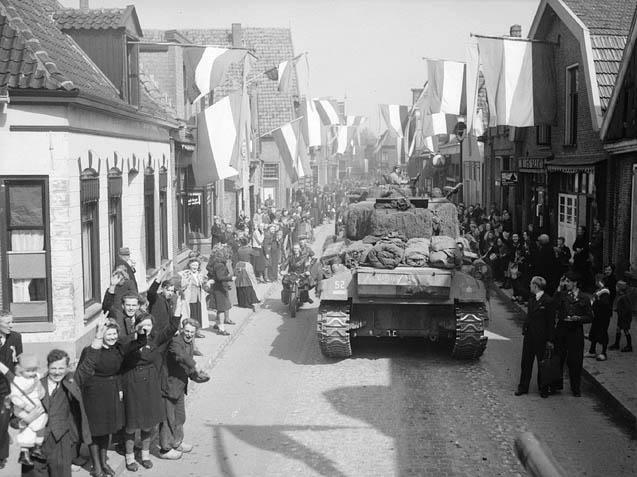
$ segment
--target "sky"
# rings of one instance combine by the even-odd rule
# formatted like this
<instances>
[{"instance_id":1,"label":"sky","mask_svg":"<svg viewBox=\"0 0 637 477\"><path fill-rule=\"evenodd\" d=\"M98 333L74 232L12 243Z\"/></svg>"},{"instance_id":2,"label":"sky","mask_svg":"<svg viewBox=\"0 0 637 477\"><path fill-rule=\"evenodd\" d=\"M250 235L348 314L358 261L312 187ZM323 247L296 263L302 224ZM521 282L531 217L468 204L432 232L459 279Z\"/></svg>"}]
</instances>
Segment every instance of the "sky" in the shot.
<instances>
[{"instance_id":1,"label":"sky","mask_svg":"<svg viewBox=\"0 0 637 477\"><path fill-rule=\"evenodd\" d=\"M367 116L372 132L380 132L378 104L411 104L411 88L422 87L426 79L426 63L422 57L464 61L466 45L471 42L470 33L493 35L508 34L509 26L516 23L522 25L522 35L526 37L540 0L163 0L89 0L90 8L136 6L142 28L174 29L187 28L229 28L233 22L248 27L291 27L295 53L308 51L311 96L330 96L346 101L346 114ZM64 6L77 7L80 0L59 0Z\"/></svg>"}]
</instances>

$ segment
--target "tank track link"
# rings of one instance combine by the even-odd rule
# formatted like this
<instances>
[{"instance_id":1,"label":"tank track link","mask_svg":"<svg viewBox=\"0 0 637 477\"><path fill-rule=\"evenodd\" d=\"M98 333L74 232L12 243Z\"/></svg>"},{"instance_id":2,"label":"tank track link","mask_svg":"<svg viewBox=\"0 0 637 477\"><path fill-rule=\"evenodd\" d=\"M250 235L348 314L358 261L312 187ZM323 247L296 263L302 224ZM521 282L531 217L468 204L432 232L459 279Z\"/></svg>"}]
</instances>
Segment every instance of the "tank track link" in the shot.
<instances>
[{"instance_id":1,"label":"tank track link","mask_svg":"<svg viewBox=\"0 0 637 477\"><path fill-rule=\"evenodd\" d=\"M317 332L319 348L324 356L332 358L349 358L352 354L349 331L349 326L350 306L348 302L322 302L319 306L317 317Z\"/></svg>"},{"instance_id":2,"label":"tank track link","mask_svg":"<svg viewBox=\"0 0 637 477\"><path fill-rule=\"evenodd\" d=\"M476 303L474 304L461 304L456 307L456 329L452 354L455 359L468 360L474 360L479 358L484 352L486 348L488 338L484 334L484 330L485 326L488 322L488 312L484 303Z\"/></svg>"}]
</instances>

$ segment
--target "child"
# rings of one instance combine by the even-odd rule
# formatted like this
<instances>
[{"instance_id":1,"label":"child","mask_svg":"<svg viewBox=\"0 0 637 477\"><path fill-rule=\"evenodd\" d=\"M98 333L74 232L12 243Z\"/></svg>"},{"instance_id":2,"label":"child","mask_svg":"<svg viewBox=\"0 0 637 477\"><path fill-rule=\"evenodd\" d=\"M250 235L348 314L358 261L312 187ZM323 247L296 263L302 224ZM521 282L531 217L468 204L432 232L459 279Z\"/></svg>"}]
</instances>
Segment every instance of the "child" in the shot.
<instances>
[{"instance_id":1,"label":"child","mask_svg":"<svg viewBox=\"0 0 637 477\"><path fill-rule=\"evenodd\" d=\"M616 304L617 318L617 325L616 338L615 343L608 349L616 350L620 348L621 331L623 331L627 341L627 343L625 347L620 350L623 352L632 352L632 341L630 333L630 326L632 318L632 305L628 293L628 287L625 281L618 281L616 286L617 294Z\"/></svg>"},{"instance_id":2,"label":"child","mask_svg":"<svg viewBox=\"0 0 637 477\"><path fill-rule=\"evenodd\" d=\"M23 353L19 356L15 371L16 376L11 384L11 390L10 399L14 406L14 415L20 419L20 431L15 438L21 449L18 463L29 466L33 465L31 460L32 456L40 459L44 458L41 451L41 445L43 441L43 436L36 434L45 428L49 417L45 412L41 402L45 395L45 390L40 380L41 376L38 372L37 356Z\"/></svg>"},{"instance_id":3,"label":"child","mask_svg":"<svg viewBox=\"0 0 637 477\"><path fill-rule=\"evenodd\" d=\"M596 290L592 297L593 319L589 334L589 338L591 343L588 353L585 354L586 357L594 357L599 361L603 361L607 360L608 328L612 312L612 306L610 290L605 286L604 279L604 275L598 273L595 277L595 282ZM602 353L596 354L596 346L598 343L602 345Z\"/></svg>"}]
</instances>

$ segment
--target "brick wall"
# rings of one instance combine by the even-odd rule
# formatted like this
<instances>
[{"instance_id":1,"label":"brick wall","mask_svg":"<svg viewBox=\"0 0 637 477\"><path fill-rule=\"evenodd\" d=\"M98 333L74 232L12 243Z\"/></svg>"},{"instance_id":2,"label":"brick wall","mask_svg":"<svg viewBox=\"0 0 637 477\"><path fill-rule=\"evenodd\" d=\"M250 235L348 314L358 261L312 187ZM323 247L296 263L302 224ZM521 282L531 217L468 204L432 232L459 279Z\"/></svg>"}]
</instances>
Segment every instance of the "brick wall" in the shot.
<instances>
[{"instance_id":1,"label":"brick wall","mask_svg":"<svg viewBox=\"0 0 637 477\"><path fill-rule=\"evenodd\" d=\"M613 156L609 162L609 173L614 179L614 186L609 197L610 206L613 213L609 220L609 227L613 232L613 239L610 245L610 261L616 265L619 276L630 267L630 252L631 240L637 239L637 237L631 237L631 221L632 207L634 207L632 193L633 165L637 163L637 153L632 153Z\"/></svg>"}]
</instances>

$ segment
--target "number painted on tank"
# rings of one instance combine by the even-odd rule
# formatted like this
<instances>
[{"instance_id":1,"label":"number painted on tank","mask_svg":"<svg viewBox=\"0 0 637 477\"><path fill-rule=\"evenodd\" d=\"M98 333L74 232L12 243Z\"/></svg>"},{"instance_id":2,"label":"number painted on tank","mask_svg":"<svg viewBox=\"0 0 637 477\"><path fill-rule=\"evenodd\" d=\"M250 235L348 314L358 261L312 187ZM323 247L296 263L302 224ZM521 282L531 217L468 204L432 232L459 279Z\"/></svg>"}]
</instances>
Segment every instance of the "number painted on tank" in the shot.
<instances>
[{"instance_id":1,"label":"number painted on tank","mask_svg":"<svg viewBox=\"0 0 637 477\"><path fill-rule=\"evenodd\" d=\"M342 281L335 281L334 284L334 289L339 290L339 289L341 290L345 289L345 281L341 280Z\"/></svg>"}]
</instances>

